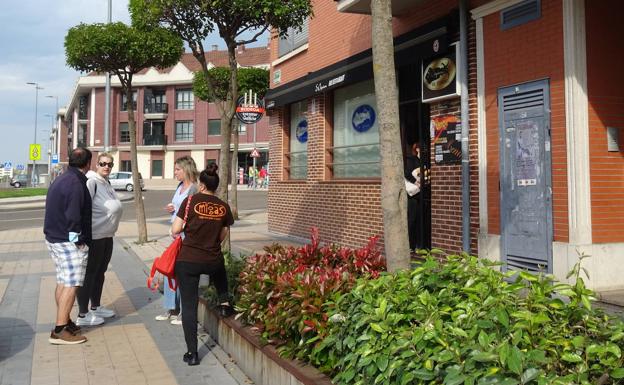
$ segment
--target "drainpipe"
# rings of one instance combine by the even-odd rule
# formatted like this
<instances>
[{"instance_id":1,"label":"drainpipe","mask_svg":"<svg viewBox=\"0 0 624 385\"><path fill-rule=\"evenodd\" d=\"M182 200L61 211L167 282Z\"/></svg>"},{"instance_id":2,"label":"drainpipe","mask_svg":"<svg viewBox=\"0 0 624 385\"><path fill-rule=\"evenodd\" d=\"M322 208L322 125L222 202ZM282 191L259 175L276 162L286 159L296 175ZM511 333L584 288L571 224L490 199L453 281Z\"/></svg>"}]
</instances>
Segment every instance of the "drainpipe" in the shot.
<instances>
[{"instance_id":1,"label":"drainpipe","mask_svg":"<svg viewBox=\"0 0 624 385\"><path fill-rule=\"evenodd\" d=\"M462 243L464 252L470 253L470 203L469 146L469 122L468 67L468 0L459 0L460 36L460 52L459 56L460 70L461 104L461 124L462 174Z\"/></svg>"}]
</instances>

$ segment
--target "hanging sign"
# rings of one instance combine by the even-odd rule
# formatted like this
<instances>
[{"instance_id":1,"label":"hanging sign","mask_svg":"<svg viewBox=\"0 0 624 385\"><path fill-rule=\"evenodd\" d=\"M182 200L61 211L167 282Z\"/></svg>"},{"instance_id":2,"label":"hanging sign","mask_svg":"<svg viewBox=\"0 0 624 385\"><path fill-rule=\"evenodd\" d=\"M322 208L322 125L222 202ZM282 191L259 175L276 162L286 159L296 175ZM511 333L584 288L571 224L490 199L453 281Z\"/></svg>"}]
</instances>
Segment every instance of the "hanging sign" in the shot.
<instances>
[{"instance_id":1,"label":"hanging sign","mask_svg":"<svg viewBox=\"0 0 624 385\"><path fill-rule=\"evenodd\" d=\"M422 102L431 102L456 97L460 95L460 87L458 75L459 68L457 60L458 56L458 49L459 45L455 43L455 49L451 49L445 55L424 61L422 67Z\"/></svg>"},{"instance_id":2,"label":"hanging sign","mask_svg":"<svg viewBox=\"0 0 624 385\"><path fill-rule=\"evenodd\" d=\"M236 115L238 120L246 124L252 124L257 122L263 117L265 110L263 101L257 99L257 93L253 93L250 89L249 91L239 97L237 102L236 111Z\"/></svg>"},{"instance_id":3,"label":"hanging sign","mask_svg":"<svg viewBox=\"0 0 624 385\"><path fill-rule=\"evenodd\" d=\"M431 119L432 144L434 145L435 164L457 164L461 163L462 154L461 149L461 124L457 117L451 115L438 117Z\"/></svg>"}]
</instances>

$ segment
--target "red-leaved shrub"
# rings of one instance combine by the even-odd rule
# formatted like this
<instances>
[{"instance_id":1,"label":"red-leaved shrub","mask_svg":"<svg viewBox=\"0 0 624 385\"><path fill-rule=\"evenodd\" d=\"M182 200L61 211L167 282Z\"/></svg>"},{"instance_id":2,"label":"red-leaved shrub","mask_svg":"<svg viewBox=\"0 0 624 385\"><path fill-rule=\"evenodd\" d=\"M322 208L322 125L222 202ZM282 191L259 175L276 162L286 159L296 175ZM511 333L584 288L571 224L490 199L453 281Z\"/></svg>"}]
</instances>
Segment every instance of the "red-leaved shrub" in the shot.
<instances>
[{"instance_id":1,"label":"red-leaved shrub","mask_svg":"<svg viewBox=\"0 0 624 385\"><path fill-rule=\"evenodd\" d=\"M372 237L366 246L360 249L353 249L331 245L320 246L318 229L312 228L311 243L299 248L290 247L286 248L276 245L266 248L267 254L258 254L248 258L240 275L239 290L240 298L237 303L236 308L242 321L257 328L266 342L281 346L281 351L288 356L305 357L317 342L325 336L328 318L327 314L331 307L336 294L347 292L352 288L356 280L361 277L376 278L385 268L385 261L377 246L378 237Z\"/></svg>"}]
</instances>

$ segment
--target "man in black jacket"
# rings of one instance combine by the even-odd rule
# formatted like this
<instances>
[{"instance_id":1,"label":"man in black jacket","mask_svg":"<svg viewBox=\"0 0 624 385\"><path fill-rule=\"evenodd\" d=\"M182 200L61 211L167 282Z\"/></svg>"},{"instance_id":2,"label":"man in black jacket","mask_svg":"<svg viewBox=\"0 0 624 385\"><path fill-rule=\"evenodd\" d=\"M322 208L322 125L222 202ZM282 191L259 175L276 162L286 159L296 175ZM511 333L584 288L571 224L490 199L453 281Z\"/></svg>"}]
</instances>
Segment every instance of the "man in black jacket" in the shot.
<instances>
[{"instance_id":1,"label":"man in black jacket","mask_svg":"<svg viewBox=\"0 0 624 385\"><path fill-rule=\"evenodd\" d=\"M88 257L88 251L91 240L91 215L92 211L90 194L86 186L86 173L90 168L92 154L88 149L79 147L73 150L69 157L69 166L66 172L59 176L50 187L47 194L44 227L46 242L50 254L56 265L57 283L55 294L57 309L56 324L48 341L53 344L78 344L87 341L86 337L80 335L80 329L70 320L70 312L74 304L77 288L83 285Z\"/></svg>"}]
</instances>

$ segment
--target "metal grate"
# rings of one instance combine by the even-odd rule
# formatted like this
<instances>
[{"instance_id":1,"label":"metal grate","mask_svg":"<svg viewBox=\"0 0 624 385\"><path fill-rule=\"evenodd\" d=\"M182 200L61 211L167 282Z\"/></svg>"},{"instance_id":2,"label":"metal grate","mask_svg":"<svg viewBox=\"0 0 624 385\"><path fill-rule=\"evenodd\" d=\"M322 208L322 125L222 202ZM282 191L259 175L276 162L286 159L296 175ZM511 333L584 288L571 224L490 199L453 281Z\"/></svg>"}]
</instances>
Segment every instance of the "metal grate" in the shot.
<instances>
[{"instance_id":1,"label":"metal grate","mask_svg":"<svg viewBox=\"0 0 624 385\"><path fill-rule=\"evenodd\" d=\"M545 272L549 271L548 266L548 262L543 260L535 259L529 257L521 256L507 255L507 268L510 270L514 270L516 271L523 270L531 272Z\"/></svg>"},{"instance_id":2,"label":"metal grate","mask_svg":"<svg viewBox=\"0 0 624 385\"><path fill-rule=\"evenodd\" d=\"M504 30L535 20L541 17L541 0L528 0L502 10L501 13L501 29Z\"/></svg>"},{"instance_id":3,"label":"metal grate","mask_svg":"<svg viewBox=\"0 0 624 385\"><path fill-rule=\"evenodd\" d=\"M543 107L544 103L544 89L539 89L526 92L509 95L503 97L503 111L508 112L530 108L535 107Z\"/></svg>"}]
</instances>

